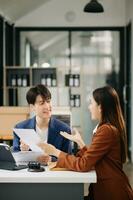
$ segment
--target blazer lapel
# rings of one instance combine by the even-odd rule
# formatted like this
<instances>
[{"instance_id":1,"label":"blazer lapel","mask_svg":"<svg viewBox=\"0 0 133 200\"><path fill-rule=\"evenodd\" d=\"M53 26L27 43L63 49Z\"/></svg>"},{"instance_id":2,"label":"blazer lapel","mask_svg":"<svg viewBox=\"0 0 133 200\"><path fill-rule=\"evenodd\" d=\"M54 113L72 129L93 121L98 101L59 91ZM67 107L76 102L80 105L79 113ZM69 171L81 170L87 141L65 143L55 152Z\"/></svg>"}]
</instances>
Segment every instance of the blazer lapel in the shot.
<instances>
[{"instance_id":1,"label":"blazer lapel","mask_svg":"<svg viewBox=\"0 0 133 200\"><path fill-rule=\"evenodd\" d=\"M49 120L48 134L48 143L53 144L55 134L54 133L54 126L55 128L54 123L54 118L51 117L50 122Z\"/></svg>"},{"instance_id":2,"label":"blazer lapel","mask_svg":"<svg viewBox=\"0 0 133 200\"><path fill-rule=\"evenodd\" d=\"M32 117L34 118L30 118L32 119L30 120L28 125L30 129L32 129L36 130L36 117Z\"/></svg>"}]
</instances>

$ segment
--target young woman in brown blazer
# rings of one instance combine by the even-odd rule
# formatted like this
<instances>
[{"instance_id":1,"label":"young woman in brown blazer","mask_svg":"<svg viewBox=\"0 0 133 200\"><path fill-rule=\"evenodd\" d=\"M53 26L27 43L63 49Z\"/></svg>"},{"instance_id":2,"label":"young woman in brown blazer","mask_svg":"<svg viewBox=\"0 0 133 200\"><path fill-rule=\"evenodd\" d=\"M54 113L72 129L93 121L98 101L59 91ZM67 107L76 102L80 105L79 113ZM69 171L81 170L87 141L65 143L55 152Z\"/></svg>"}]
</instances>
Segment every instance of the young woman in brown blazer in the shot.
<instances>
[{"instance_id":1,"label":"young woman in brown blazer","mask_svg":"<svg viewBox=\"0 0 133 200\"><path fill-rule=\"evenodd\" d=\"M79 145L80 149L76 156L65 153L57 149L53 146L49 144L39 144L40 147L45 150L45 153L59 157L55 167L60 167L67 168L74 171L85 172L89 171L94 168L95 168L97 175L97 183L90 185L89 194L87 199L102 200L133 200L133 191L126 176L123 171L122 168L123 163L126 161L127 149L127 141L126 136L125 125L123 117L118 96L116 92L113 88L107 86L105 87L99 88L93 91L93 93L89 107L92 119L100 121L99 122L97 129L92 139L92 143L88 146L86 146L77 130L73 136L64 132L60 134L63 136L75 142Z\"/></svg>"}]
</instances>

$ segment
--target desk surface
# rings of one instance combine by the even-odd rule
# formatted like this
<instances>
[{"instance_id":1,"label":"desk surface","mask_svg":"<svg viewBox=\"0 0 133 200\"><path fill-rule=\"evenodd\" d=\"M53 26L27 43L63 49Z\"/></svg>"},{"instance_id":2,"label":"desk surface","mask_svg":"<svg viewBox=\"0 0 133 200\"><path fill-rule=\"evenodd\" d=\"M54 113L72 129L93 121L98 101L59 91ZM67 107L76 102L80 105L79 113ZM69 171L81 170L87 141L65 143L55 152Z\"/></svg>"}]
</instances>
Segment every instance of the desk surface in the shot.
<instances>
[{"instance_id":1,"label":"desk surface","mask_svg":"<svg viewBox=\"0 0 133 200\"><path fill-rule=\"evenodd\" d=\"M49 171L47 167L46 167L44 172L28 172L27 169L16 171L0 170L0 183L95 183L97 180L96 173L94 170L86 173L82 172L66 171Z\"/></svg>"}]
</instances>

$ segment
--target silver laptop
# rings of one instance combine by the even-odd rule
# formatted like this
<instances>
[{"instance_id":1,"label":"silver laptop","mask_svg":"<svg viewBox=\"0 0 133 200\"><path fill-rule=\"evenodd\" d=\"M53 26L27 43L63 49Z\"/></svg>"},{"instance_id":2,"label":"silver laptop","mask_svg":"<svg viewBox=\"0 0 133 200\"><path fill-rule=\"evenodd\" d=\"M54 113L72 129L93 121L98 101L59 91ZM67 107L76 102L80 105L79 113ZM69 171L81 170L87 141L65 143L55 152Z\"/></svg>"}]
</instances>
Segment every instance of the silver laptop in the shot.
<instances>
[{"instance_id":1,"label":"silver laptop","mask_svg":"<svg viewBox=\"0 0 133 200\"><path fill-rule=\"evenodd\" d=\"M15 160L13 156L9 146L6 144L0 143L0 169L11 170L17 170L24 169L28 167L27 165L17 165Z\"/></svg>"}]
</instances>

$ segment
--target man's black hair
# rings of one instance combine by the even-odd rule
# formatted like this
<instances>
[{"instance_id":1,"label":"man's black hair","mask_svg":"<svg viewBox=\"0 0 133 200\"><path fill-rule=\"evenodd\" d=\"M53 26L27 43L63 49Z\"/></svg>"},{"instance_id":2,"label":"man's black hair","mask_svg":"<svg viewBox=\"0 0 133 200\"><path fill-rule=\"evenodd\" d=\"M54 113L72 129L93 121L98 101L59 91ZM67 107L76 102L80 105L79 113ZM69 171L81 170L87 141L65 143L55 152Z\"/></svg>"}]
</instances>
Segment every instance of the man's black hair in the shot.
<instances>
[{"instance_id":1,"label":"man's black hair","mask_svg":"<svg viewBox=\"0 0 133 200\"><path fill-rule=\"evenodd\" d=\"M39 94L44 100L51 99L51 94L47 87L41 84L40 84L38 85L37 85L29 89L26 95L26 97L28 104L33 104L34 106L36 99L36 98Z\"/></svg>"}]
</instances>

